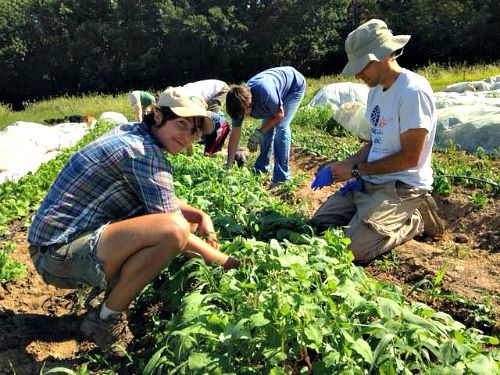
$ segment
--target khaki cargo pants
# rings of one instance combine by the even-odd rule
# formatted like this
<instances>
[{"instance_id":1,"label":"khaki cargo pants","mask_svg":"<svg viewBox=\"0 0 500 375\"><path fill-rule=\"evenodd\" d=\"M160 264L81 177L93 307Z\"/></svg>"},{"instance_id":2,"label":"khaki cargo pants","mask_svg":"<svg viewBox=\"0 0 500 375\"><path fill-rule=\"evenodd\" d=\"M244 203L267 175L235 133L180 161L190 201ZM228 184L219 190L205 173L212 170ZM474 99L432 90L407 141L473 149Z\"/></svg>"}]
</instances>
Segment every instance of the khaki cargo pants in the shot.
<instances>
[{"instance_id":1,"label":"khaki cargo pants","mask_svg":"<svg viewBox=\"0 0 500 375\"><path fill-rule=\"evenodd\" d=\"M399 181L394 181L384 184L376 185L365 181L363 192L350 191L344 196L338 191L328 198L313 216L312 223L320 230L325 230L330 227L346 226L345 233L352 241L348 248L354 253L356 263L365 263L422 233L423 229L422 219L417 209L424 200L427 190L416 188Z\"/></svg>"}]
</instances>

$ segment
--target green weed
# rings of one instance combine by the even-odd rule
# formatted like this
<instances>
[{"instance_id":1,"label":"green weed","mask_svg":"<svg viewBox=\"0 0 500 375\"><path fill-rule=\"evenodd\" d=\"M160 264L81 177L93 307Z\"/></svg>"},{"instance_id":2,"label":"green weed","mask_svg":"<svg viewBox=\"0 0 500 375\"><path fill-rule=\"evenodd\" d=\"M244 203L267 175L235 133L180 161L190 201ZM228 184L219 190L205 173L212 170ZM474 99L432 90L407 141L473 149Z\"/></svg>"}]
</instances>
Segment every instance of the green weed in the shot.
<instances>
[{"instance_id":1,"label":"green weed","mask_svg":"<svg viewBox=\"0 0 500 375\"><path fill-rule=\"evenodd\" d=\"M0 250L0 284L2 284L12 280L20 279L24 278L27 270L26 266L16 260L12 259L9 255L16 247L12 242L6 242Z\"/></svg>"},{"instance_id":2,"label":"green weed","mask_svg":"<svg viewBox=\"0 0 500 375\"><path fill-rule=\"evenodd\" d=\"M473 205L475 211L478 211L488 206L489 200L488 196L482 192L473 192L469 198Z\"/></svg>"}]
</instances>

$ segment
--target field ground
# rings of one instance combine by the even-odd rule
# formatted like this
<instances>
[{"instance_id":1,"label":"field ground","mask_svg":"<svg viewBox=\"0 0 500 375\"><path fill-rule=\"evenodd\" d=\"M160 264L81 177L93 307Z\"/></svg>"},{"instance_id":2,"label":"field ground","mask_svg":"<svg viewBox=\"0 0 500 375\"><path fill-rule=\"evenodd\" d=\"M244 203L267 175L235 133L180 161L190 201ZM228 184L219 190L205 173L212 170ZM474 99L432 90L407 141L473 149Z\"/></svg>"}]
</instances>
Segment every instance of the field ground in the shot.
<instances>
[{"instance_id":1,"label":"field ground","mask_svg":"<svg viewBox=\"0 0 500 375\"><path fill-rule=\"evenodd\" d=\"M400 285L409 299L419 300L448 313L469 326L475 326L494 336L498 336L500 325L500 267L499 238L500 217L498 200L493 199L487 207L476 212L467 198L471 193L471 189L457 190L447 198L437 197L439 210L446 223L446 236L440 243L427 243L413 240L397 248L390 254L366 267L366 271L376 279ZM44 284L34 269L28 255L25 230L20 222L12 240L18 245L13 257L28 267L27 277L20 281L8 283L0 287L0 374L37 374L44 365L46 369L61 366L75 369L82 363L91 361L93 345L82 340L79 334L79 317L85 313L78 295L75 291L61 290ZM303 176L299 190L291 192L274 191L284 199L305 201L311 214L337 186L313 192L309 187L317 166L326 160L294 148L292 155L292 167L295 175ZM131 321L133 331L148 316L143 316ZM445 266L444 277L439 283L433 283ZM420 283L420 288L414 288Z\"/></svg>"},{"instance_id":2,"label":"field ground","mask_svg":"<svg viewBox=\"0 0 500 375\"><path fill-rule=\"evenodd\" d=\"M418 300L449 314L469 327L476 327L493 336L500 336L500 210L498 196L490 191L483 191L474 184L454 185L450 196L439 195L435 197L446 226L445 238L438 242L430 242L423 238L410 241L366 267L365 271L375 279L400 286L408 300ZM0 237L0 244L5 239L16 244L12 257L27 266L27 275L21 280L0 284L0 374L38 374L42 368L48 369L61 366L76 369L85 362L100 368L104 365L95 354L93 344L83 341L79 333L80 316L85 313L80 292L58 289L44 284L34 269L28 255L24 219L9 223L12 235L7 238ZM356 146L351 138L332 148L331 138L316 129L304 130L304 134L294 139L294 144L303 144L307 147L293 150L291 159L293 174L300 186L274 190L273 193L289 203L305 203L307 214L311 215L338 186L312 191L309 187L317 167L327 160L323 157L313 156L319 154L340 157L346 153L350 154ZM58 98L30 105L24 112L12 112L8 106L0 105L0 130L12 122L20 120L42 123L44 119L74 113L93 114L97 119L102 111L118 111L131 118L132 112L123 95L115 98L109 95ZM432 65L418 71L429 79L436 92L454 82L476 80L499 74L500 64L482 66L461 66L454 68ZM475 176L498 181L499 159L482 159L478 157L450 159L444 155L437 155L440 173L465 174L471 172ZM311 100L317 91L325 84L344 80L337 75L308 80L308 90L304 102ZM149 317L147 311L131 316L131 330L139 335ZM295 125L302 129L304 124L319 121L321 130L325 127L319 112L318 117L304 117L302 123ZM125 365L122 373L128 373Z\"/></svg>"}]
</instances>

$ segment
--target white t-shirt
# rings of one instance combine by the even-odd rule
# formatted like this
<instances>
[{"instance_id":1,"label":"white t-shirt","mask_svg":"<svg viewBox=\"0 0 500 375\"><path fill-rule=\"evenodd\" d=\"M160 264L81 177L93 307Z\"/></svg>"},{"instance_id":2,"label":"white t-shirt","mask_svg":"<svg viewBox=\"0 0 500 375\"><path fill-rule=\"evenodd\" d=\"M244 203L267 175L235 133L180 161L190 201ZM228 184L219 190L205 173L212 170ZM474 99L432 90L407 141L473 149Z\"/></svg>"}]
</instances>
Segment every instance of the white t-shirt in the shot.
<instances>
[{"instance_id":1,"label":"white t-shirt","mask_svg":"<svg viewBox=\"0 0 500 375\"><path fill-rule=\"evenodd\" d=\"M398 180L415 187L431 190L433 180L431 162L431 155L436 129L437 115L432 88L425 78L404 68L394 83L388 90L384 91L381 84L369 90L366 115L371 127L371 137L372 145L368 157L368 162L378 160L398 152L401 148L400 139L400 134L410 129L425 128L429 133L429 137L425 144L417 166L413 169L386 174L362 176L364 180L377 184L382 184L391 181Z\"/></svg>"},{"instance_id":2,"label":"white t-shirt","mask_svg":"<svg viewBox=\"0 0 500 375\"><path fill-rule=\"evenodd\" d=\"M228 85L224 81L213 79L207 79L209 80L204 80L188 83L183 86L190 95L196 96L202 98L208 104L211 99L223 89L223 87Z\"/></svg>"}]
</instances>

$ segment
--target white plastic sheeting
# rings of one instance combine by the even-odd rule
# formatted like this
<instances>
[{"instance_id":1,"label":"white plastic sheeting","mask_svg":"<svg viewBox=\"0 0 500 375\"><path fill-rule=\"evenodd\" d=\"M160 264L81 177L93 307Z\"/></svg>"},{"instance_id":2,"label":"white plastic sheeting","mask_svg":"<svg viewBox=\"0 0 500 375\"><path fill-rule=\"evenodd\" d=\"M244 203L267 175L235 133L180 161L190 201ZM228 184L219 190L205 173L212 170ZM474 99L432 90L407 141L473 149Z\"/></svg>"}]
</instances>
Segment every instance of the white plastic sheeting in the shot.
<instances>
[{"instance_id":1,"label":"white plastic sheeting","mask_svg":"<svg viewBox=\"0 0 500 375\"><path fill-rule=\"evenodd\" d=\"M0 183L9 180L16 181L29 172L35 172L41 164L55 157L62 149L73 146L85 135L89 128L88 123L65 123L53 126L47 126L36 123L19 121L8 126L0 132Z\"/></svg>"},{"instance_id":2,"label":"white plastic sheeting","mask_svg":"<svg viewBox=\"0 0 500 375\"><path fill-rule=\"evenodd\" d=\"M468 91L491 91L500 89L500 75L492 77L479 81L461 82L449 85L441 91L446 92L464 93Z\"/></svg>"},{"instance_id":3,"label":"white plastic sheeting","mask_svg":"<svg viewBox=\"0 0 500 375\"><path fill-rule=\"evenodd\" d=\"M478 147L482 147L487 153L491 153L500 147L500 106L474 105L460 105L443 108L438 110L438 124L436 134L436 145L442 148L446 148L452 145L456 145L460 149L466 150L470 152L475 152Z\"/></svg>"},{"instance_id":4,"label":"white plastic sheeting","mask_svg":"<svg viewBox=\"0 0 500 375\"><path fill-rule=\"evenodd\" d=\"M122 124L130 122L129 121L122 113L109 111L110 112L103 112L99 118L99 120L102 120L117 124L117 125Z\"/></svg>"},{"instance_id":5,"label":"white plastic sheeting","mask_svg":"<svg viewBox=\"0 0 500 375\"><path fill-rule=\"evenodd\" d=\"M497 152L500 148L500 75L479 81L462 82L447 86L443 91L435 93L438 112L438 123L436 135L436 146L443 148L455 145L459 148L471 152L475 152L479 146L487 153Z\"/></svg>"},{"instance_id":6,"label":"white plastic sheeting","mask_svg":"<svg viewBox=\"0 0 500 375\"><path fill-rule=\"evenodd\" d=\"M365 104L358 102L349 102L341 105L339 109L335 112L333 116L334 120L353 133L360 138L367 141L371 139L370 125L368 121L365 116L366 106L366 102Z\"/></svg>"},{"instance_id":7,"label":"white plastic sheeting","mask_svg":"<svg viewBox=\"0 0 500 375\"><path fill-rule=\"evenodd\" d=\"M331 105L336 111L342 104L352 102L358 102L366 105L369 88L363 84L347 82L343 82L341 83L336 83L330 84L320 89L313 99L309 102L308 106L325 105Z\"/></svg>"},{"instance_id":8,"label":"white plastic sheeting","mask_svg":"<svg viewBox=\"0 0 500 375\"><path fill-rule=\"evenodd\" d=\"M500 90L495 90L491 91L483 91L477 92L467 91L462 93L450 92L435 92L436 106L438 109L455 106L466 105L479 105L496 106L500 107Z\"/></svg>"},{"instance_id":9,"label":"white plastic sheeting","mask_svg":"<svg viewBox=\"0 0 500 375\"><path fill-rule=\"evenodd\" d=\"M362 139L366 140L370 140L370 129L369 124L364 116L369 88L363 84L347 82L330 84L320 89L313 99L309 102L308 107L312 107L318 105L330 105L335 111L333 118L342 126L355 134Z\"/></svg>"}]
</instances>

